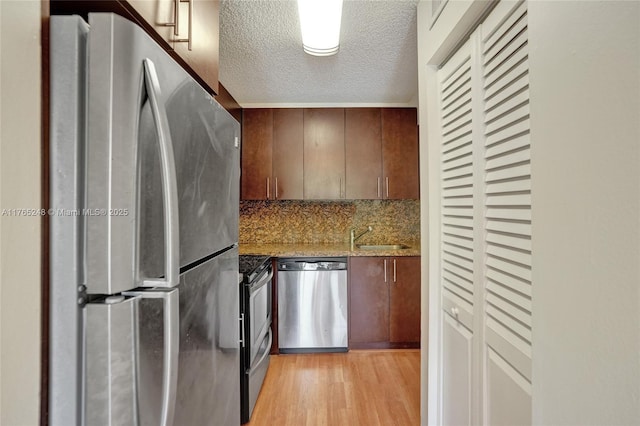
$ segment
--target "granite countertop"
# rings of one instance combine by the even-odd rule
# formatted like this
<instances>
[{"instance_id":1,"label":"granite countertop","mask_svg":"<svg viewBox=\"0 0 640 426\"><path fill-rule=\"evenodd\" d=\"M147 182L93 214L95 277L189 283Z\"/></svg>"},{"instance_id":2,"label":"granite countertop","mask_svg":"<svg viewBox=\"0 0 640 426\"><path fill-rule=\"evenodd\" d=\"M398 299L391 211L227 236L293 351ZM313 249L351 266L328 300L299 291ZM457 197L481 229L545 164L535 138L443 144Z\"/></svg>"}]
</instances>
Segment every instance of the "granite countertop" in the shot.
<instances>
[{"instance_id":1,"label":"granite countertop","mask_svg":"<svg viewBox=\"0 0 640 426\"><path fill-rule=\"evenodd\" d=\"M364 250L360 249L350 250L349 243L309 244L300 243L284 244L239 244L239 251L240 255L266 255L274 257L325 257L348 256L390 256L394 257L407 256L421 256L420 242L412 241L402 243L410 247L406 249L390 250Z\"/></svg>"}]
</instances>

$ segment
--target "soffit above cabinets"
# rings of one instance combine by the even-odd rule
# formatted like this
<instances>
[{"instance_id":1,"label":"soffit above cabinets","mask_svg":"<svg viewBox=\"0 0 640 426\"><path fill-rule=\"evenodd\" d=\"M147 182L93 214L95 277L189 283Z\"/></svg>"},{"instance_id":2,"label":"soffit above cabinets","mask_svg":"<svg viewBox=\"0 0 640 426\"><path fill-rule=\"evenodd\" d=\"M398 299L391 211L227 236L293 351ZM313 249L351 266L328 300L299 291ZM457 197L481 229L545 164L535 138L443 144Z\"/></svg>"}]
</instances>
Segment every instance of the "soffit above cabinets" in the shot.
<instances>
[{"instance_id":1,"label":"soffit above cabinets","mask_svg":"<svg viewBox=\"0 0 640 426\"><path fill-rule=\"evenodd\" d=\"M416 14L418 0L344 0L339 53L328 57L314 57L303 52L296 1L290 0L222 0L220 14L220 81L243 107L370 106L417 106L417 57Z\"/></svg>"}]
</instances>

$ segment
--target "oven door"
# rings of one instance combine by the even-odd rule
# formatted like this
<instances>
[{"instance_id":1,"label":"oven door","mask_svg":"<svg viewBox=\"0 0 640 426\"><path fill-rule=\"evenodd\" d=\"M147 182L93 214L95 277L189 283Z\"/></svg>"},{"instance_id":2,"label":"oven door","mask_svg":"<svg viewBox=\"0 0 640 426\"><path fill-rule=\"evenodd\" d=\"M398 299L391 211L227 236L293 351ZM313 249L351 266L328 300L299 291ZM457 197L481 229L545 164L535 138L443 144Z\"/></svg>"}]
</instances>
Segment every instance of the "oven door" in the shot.
<instances>
[{"instance_id":1,"label":"oven door","mask_svg":"<svg viewBox=\"0 0 640 426\"><path fill-rule=\"evenodd\" d=\"M261 346L263 346L271 325L272 317L271 311L272 301L272 286L273 270L270 264L256 279L254 282L248 285L248 296L249 302L248 311L249 331L248 329L249 349L248 365L253 366L260 353Z\"/></svg>"}]
</instances>

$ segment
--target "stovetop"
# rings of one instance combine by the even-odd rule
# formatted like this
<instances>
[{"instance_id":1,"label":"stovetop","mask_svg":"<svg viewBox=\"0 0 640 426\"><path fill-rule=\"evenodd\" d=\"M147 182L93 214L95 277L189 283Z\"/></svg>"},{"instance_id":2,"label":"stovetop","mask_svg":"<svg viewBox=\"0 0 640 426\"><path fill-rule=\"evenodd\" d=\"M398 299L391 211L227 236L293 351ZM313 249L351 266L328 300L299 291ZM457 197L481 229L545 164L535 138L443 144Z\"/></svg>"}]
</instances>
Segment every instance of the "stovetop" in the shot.
<instances>
[{"instance_id":1,"label":"stovetop","mask_svg":"<svg viewBox=\"0 0 640 426\"><path fill-rule=\"evenodd\" d=\"M240 255L239 258L239 272L243 275L245 283L250 283L267 267L271 260L271 256L257 255Z\"/></svg>"}]
</instances>

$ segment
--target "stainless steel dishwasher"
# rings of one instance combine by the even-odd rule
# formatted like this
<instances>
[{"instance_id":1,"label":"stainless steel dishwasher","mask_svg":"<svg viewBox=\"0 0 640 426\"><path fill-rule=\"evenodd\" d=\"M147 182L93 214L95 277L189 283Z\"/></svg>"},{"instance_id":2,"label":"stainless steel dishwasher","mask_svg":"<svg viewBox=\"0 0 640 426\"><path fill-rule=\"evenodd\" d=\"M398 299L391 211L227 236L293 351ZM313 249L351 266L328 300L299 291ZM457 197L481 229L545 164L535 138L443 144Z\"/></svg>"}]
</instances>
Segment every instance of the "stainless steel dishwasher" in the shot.
<instances>
[{"instance_id":1,"label":"stainless steel dishwasher","mask_svg":"<svg viewBox=\"0 0 640 426\"><path fill-rule=\"evenodd\" d=\"M348 350L347 303L347 258L291 258L289 259L279 259L277 280L278 320L278 345L280 353L344 352Z\"/></svg>"}]
</instances>

